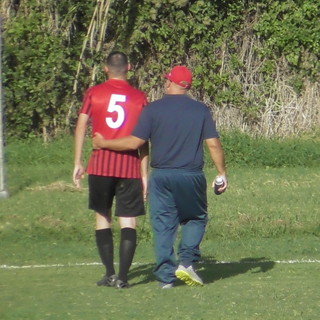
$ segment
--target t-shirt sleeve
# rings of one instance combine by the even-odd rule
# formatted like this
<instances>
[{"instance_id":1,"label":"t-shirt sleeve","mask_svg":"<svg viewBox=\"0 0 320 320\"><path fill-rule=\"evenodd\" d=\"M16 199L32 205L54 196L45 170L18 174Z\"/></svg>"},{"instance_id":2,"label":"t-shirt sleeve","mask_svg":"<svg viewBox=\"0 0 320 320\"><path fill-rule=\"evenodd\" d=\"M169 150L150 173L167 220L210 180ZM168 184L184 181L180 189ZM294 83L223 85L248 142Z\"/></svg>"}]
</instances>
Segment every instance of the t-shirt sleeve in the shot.
<instances>
[{"instance_id":1,"label":"t-shirt sleeve","mask_svg":"<svg viewBox=\"0 0 320 320\"><path fill-rule=\"evenodd\" d=\"M149 111L149 107L147 106L145 107L144 107L140 115L137 123L132 133L133 136L137 137L146 141L150 138L151 130L151 115Z\"/></svg>"},{"instance_id":2,"label":"t-shirt sleeve","mask_svg":"<svg viewBox=\"0 0 320 320\"><path fill-rule=\"evenodd\" d=\"M216 125L215 121L214 121L210 112L208 108L206 108L205 111L205 116L203 132L203 139L218 138L219 138L219 133L217 132Z\"/></svg>"}]
</instances>

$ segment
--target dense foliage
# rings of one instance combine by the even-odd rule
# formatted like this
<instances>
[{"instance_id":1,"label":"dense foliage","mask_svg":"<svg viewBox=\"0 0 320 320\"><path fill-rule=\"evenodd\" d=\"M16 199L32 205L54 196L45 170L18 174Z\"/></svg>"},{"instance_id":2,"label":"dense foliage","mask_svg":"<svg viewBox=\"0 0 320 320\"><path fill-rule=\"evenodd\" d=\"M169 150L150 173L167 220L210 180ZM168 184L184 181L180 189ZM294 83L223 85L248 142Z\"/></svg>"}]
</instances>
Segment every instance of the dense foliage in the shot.
<instances>
[{"instance_id":1,"label":"dense foliage","mask_svg":"<svg viewBox=\"0 0 320 320\"><path fill-rule=\"evenodd\" d=\"M120 49L128 53L135 70L130 76L133 83L147 92L150 101L161 96L161 76L171 65L180 63L188 65L194 72L192 95L206 102L217 116L221 127L234 127L251 129L271 126L260 131L267 135L282 133L298 133L319 125L318 104L314 103L320 95L318 83L320 67L320 2L316 0L255 1L231 0L206 1L200 0L142 0L98 1L62 0L54 3L46 0L14 1L3 0L1 4L4 41L3 60L7 134L11 136L28 137L42 134L44 138L57 135L60 130L72 129L83 92L87 86L105 79L101 69L102 57L113 49ZM231 110L236 118L241 120L239 126L233 119L226 116L226 110ZM294 115L289 114L285 109L289 104L289 110L296 109Z\"/></svg>"},{"instance_id":2,"label":"dense foliage","mask_svg":"<svg viewBox=\"0 0 320 320\"><path fill-rule=\"evenodd\" d=\"M43 130L45 135L47 130L55 130L62 126L70 96L75 70L75 66L81 45L81 37L77 39L76 34L80 34L85 31L86 27L82 20L84 8L80 1L67 2L63 1L53 4L47 3L45 7L39 5L38 1L22 2L12 17L8 18L5 24L4 41L4 82L6 107L5 111L8 133L15 136L28 137L36 135Z\"/></svg>"}]
</instances>

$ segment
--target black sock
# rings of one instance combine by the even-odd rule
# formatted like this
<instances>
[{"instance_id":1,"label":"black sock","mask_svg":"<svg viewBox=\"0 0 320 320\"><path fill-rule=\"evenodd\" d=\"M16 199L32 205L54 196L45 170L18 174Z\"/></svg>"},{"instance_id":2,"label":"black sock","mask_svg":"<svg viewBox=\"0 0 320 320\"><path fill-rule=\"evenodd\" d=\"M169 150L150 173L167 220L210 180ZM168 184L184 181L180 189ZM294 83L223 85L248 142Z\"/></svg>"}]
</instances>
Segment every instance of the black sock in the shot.
<instances>
[{"instance_id":1,"label":"black sock","mask_svg":"<svg viewBox=\"0 0 320 320\"><path fill-rule=\"evenodd\" d=\"M109 276L115 274L114 263L114 252L113 241L112 230L109 228L106 229L96 230L95 234L96 236L96 242L100 258L106 269L106 275Z\"/></svg>"},{"instance_id":2,"label":"black sock","mask_svg":"<svg viewBox=\"0 0 320 320\"><path fill-rule=\"evenodd\" d=\"M127 275L132 262L135 251L136 245L136 230L131 228L125 228L121 229L121 238L119 252L120 263L119 268L119 279L123 281L123 282L127 282Z\"/></svg>"}]
</instances>

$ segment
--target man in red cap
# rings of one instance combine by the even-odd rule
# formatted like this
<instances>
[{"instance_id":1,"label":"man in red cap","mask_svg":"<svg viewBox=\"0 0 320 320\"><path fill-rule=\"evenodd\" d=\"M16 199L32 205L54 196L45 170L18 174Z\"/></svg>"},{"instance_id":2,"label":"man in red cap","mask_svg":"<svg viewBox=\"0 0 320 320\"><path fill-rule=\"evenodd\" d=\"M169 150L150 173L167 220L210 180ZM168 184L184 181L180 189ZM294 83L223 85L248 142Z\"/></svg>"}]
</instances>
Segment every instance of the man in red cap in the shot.
<instances>
[{"instance_id":1,"label":"man in red cap","mask_svg":"<svg viewBox=\"0 0 320 320\"><path fill-rule=\"evenodd\" d=\"M181 87L185 89L189 89L191 87L192 81L192 74L189 69L184 66L177 66L173 68L172 69L168 74L164 75L164 79L165 78L177 84Z\"/></svg>"},{"instance_id":2,"label":"man in red cap","mask_svg":"<svg viewBox=\"0 0 320 320\"><path fill-rule=\"evenodd\" d=\"M203 149L203 140L207 145L213 162L216 168L218 176L222 177L224 184L218 191L223 193L227 186L226 171L224 161L224 155L214 121L207 106L191 98L186 94L192 83L192 74L189 69L184 66L176 66L169 73L163 76L166 80L164 97L147 105L142 112L135 128L130 136L112 140L104 140L100 134L96 134L93 140L93 148L105 148L120 151L137 149L147 141L151 141L151 163L152 171L149 183L149 197L151 222L154 234L154 243L156 259L156 265L154 272L162 288L171 288L178 277L188 285L203 285L203 281L194 270L193 263L200 260L200 244L202 240L207 222L207 185L205 176L202 169L204 164ZM181 238L178 250L178 264L174 251L174 245L179 225L181 226Z\"/></svg>"}]
</instances>

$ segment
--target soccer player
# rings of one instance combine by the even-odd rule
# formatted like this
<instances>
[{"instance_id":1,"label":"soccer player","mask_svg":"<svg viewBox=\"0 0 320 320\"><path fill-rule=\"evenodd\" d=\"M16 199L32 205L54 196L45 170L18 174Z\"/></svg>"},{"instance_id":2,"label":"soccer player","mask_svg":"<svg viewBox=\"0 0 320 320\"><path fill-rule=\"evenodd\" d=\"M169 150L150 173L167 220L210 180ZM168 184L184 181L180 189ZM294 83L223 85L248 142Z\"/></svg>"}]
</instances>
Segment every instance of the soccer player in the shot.
<instances>
[{"instance_id":1,"label":"soccer player","mask_svg":"<svg viewBox=\"0 0 320 320\"><path fill-rule=\"evenodd\" d=\"M224 154L216 127L209 110L206 105L191 98L187 94L192 82L192 75L189 69L183 66L175 66L166 76L165 89L166 95L162 98L149 104L141 113L138 123L130 136L114 140L106 140L97 133L93 139L93 148L108 148L114 150L134 150L150 139L151 147L151 163L152 171L149 184L149 195L151 222L153 230L156 259L156 266L154 272L162 289L171 288L177 277L189 285L203 285L203 281L194 270L193 263L200 259L200 244L202 240L207 222L207 209L206 180L202 169L204 164L203 153L203 140L206 144L218 174L225 183L217 190L221 193L225 191L227 187L226 170L224 160ZM181 228L181 238L178 251L179 265L177 265L174 250L174 244L179 224Z\"/></svg>"},{"instance_id":2,"label":"soccer player","mask_svg":"<svg viewBox=\"0 0 320 320\"><path fill-rule=\"evenodd\" d=\"M86 169L82 166L82 154L87 126L90 119L92 126L92 132L99 132L107 139L113 139L130 135L144 106L147 102L144 93L132 87L127 81L127 73L130 68L127 57L124 53L115 51L109 54L105 62L104 70L109 78L103 83L91 87L85 92L75 131L74 146L74 165L73 180L76 186L80 188L80 181L86 170L88 174L89 196L89 209L95 210L96 218L96 243L101 260L106 269L106 273L101 280L96 283L100 286L114 286L120 289L129 287L128 280L128 273L133 259L136 246L136 217L145 214L143 197L146 193L147 183L148 151L148 144L143 144L139 150L121 152L106 150L93 150ZM116 200L115 214L118 218L121 230L119 253L119 272L116 276L114 265L114 246L111 226L112 216L111 210L114 196Z\"/></svg>"}]
</instances>

